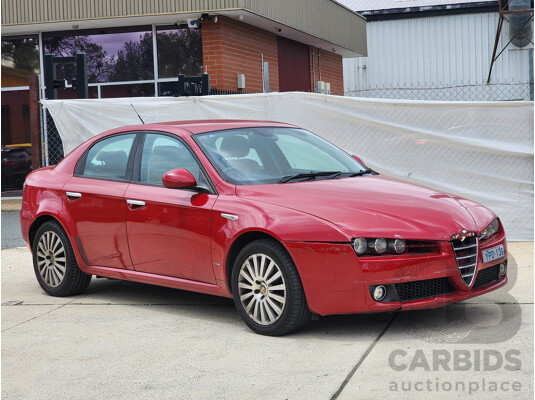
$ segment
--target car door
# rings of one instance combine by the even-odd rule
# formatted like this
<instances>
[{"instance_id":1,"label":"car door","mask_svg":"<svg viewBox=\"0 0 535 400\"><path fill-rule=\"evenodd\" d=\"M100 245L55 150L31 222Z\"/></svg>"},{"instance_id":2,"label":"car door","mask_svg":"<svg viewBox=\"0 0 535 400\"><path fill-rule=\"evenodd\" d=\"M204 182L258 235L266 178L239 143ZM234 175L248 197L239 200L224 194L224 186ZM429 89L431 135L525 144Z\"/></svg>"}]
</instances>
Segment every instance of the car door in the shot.
<instances>
[{"instance_id":1,"label":"car door","mask_svg":"<svg viewBox=\"0 0 535 400\"><path fill-rule=\"evenodd\" d=\"M68 180L64 187L64 209L68 219L74 224L75 241L85 262L90 265L126 269L132 269L132 264L129 252L126 233L125 216L125 206L124 194L130 182L136 133L129 133L110 136L98 141L90 147L77 163L74 176Z\"/></svg>"},{"instance_id":2,"label":"car door","mask_svg":"<svg viewBox=\"0 0 535 400\"><path fill-rule=\"evenodd\" d=\"M211 211L217 196L213 190L172 189L163 187L162 178L164 173L175 168L184 168L191 172L199 183L209 188L210 184L203 169L185 142L175 136L162 134L146 133L143 146L136 159L133 182L127 189L125 195L127 205L126 212L126 223L130 252L134 267L137 271L215 284L211 258Z\"/></svg>"}]
</instances>

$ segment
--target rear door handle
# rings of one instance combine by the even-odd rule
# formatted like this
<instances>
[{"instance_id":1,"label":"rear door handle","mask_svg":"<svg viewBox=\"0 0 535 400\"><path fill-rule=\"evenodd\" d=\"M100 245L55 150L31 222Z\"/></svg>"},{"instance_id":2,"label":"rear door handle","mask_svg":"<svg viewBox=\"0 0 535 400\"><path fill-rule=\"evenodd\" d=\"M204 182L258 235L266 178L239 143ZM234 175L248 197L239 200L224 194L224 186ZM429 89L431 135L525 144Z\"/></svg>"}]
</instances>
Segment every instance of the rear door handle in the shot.
<instances>
[{"instance_id":1,"label":"rear door handle","mask_svg":"<svg viewBox=\"0 0 535 400\"><path fill-rule=\"evenodd\" d=\"M74 199L83 197L82 196L82 194L77 192L71 192L67 191L66 194L69 198Z\"/></svg>"},{"instance_id":2,"label":"rear door handle","mask_svg":"<svg viewBox=\"0 0 535 400\"><path fill-rule=\"evenodd\" d=\"M137 200L127 199L127 205L128 203L131 207L132 208L139 208L145 206L145 202L143 201Z\"/></svg>"}]
</instances>

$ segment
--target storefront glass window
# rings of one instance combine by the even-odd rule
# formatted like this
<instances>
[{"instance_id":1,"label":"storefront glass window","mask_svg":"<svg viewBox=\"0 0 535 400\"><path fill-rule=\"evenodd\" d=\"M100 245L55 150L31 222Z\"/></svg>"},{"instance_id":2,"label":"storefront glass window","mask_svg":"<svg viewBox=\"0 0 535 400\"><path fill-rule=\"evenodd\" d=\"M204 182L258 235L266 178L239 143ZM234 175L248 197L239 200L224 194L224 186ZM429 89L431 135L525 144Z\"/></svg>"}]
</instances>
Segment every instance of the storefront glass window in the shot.
<instances>
[{"instance_id":1,"label":"storefront glass window","mask_svg":"<svg viewBox=\"0 0 535 400\"><path fill-rule=\"evenodd\" d=\"M153 49L152 42L152 27L135 27L133 28L125 28L79 31L74 35L70 32L54 32L45 34L43 38L45 54L49 53L58 56L72 56L78 52L83 52L87 53L88 69L88 79L90 83L99 82L132 81L154 79ZM66 79L70 81L74 75L74 66L65 66L57 65L57 79Z\"/></svg>"},{"instance_id":2,"label":"storefront glass window","mask_svg":"<svg viewBox=\"0 0 535 400\"><path fill-rule=\"evenodd\" d=\"M28 77L33 74L39 74L39 49L37 36L23 36L21 37L10 37L2 38L1 47L1 65L2 87L9 87L28 86Z\"/></svg>"},{"instance_id":3,"label":"storefront glass window","mask_svg":"<svg viewBox=\"0 0 535 400\"><path fill-rule=\"evenodd\" d=\"M176 27L159 27L157 30L157 42L158 74L159 78L175 78L180 74L191 76L201 75L203 71L202 38L200 29L191 29L183 25Z\"/></svg>"}]
</instances>

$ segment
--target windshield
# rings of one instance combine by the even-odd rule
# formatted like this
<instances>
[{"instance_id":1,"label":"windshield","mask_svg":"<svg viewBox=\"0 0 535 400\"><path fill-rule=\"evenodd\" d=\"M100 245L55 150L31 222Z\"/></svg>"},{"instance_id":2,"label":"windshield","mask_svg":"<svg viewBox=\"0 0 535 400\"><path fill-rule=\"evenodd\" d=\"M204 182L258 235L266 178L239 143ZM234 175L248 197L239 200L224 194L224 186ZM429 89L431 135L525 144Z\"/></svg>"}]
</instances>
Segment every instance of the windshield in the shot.
<instances>
[{"instance_id":1,"label":"windshield","mask_svg":"<svg viewBox=\"0 0 535 400\"><path fill-rule=\"evenodd\" d=\"M305 130L289 128L257 127L226 130L197 134L192 136L223 179L230 183L238 185L253 185L299 181L314 179L331 179L359 175L370 171L349 155L325 140Z\"/></svg>"}]
</instances>

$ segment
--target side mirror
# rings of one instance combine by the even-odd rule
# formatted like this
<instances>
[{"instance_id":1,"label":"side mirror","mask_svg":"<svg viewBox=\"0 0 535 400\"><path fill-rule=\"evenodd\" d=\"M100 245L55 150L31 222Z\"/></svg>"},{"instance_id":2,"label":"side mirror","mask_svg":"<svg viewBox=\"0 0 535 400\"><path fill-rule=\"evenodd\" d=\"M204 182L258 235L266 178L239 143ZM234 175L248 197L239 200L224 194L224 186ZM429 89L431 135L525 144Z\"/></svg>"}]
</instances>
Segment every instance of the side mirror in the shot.
<instances>
[{"instance_id":1,"label":"side mirror","mask_svg":"<svg viewBox=\"0 0 535 400\"><path fill-rule=\"evenodd\" d=\"M367 167L363 161L362 160L362 159L355 155L352 155L352 159L353 158L365 167L367 168Z\"/></svg>"},{"instance_id":2,"label":"side mirror","mask_svg":"<svg viewBox=\"0 0 535 400\"><path fill-rule=\"evenodd\" d=\"M189 188L196 187L197 183L193 175L187 170L183 168L178 168L166 172L163 176L162 180L163 182L163 186L167 188Z\"/></svg>"}]
</instances>

